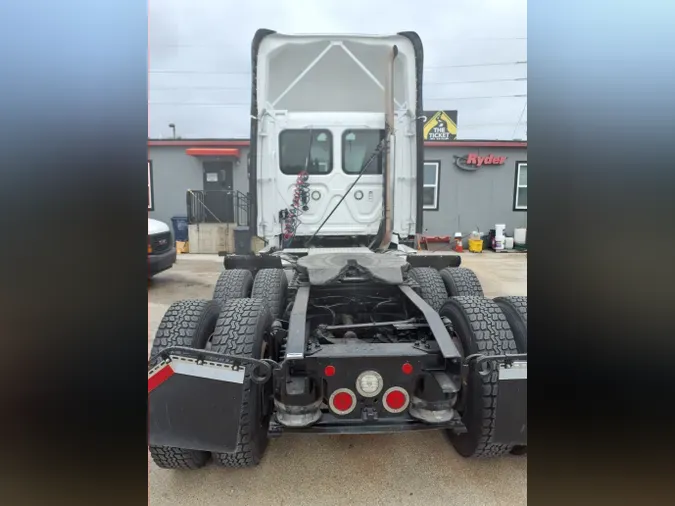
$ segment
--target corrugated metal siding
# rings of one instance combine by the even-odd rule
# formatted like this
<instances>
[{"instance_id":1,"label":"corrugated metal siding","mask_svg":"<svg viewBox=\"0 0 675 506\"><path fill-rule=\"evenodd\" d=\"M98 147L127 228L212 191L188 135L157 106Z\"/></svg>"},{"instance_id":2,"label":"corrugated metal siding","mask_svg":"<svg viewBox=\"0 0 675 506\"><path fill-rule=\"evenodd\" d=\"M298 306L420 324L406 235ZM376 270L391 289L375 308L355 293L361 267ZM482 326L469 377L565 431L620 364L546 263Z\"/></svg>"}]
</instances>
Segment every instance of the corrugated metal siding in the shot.
<instances>
[{"instance_id":1,"label":"corrugated metal siding","mask_svg":"<svg viewBox=\"0 0 675 506\"><path fill-rule=\"evenodd\" d=\"M477 228L486 233L497 223L505 223L507 234L511 235L514 228L527 227L527 211L513 211L513 203L516 168L516 162L527 161L527 149L521 148L425 147L425 160L440 161L439 210L424 210L423 228L428 235L451 235L456 232L469 233ZM467 171L457 168L454 163L455 156L465 156L470 153L476 153L480 156L492 155L506 157L505 164L496 166L483 166L474 171Z\"/></svg>"},{"instance_id":2,"label":"corrugated metal siding","mask_svg":"<svg viewBox=\"0 0 675 506\"><path fill-rule=\"evenodd\" d=\"M203 174L202 159L188 155L185 152L188 146L164 146L150 145L148 149L148 158L153 164L153 188L155 204L154 211L149 212L149 217L159 220L171 225L171 216L187 216L186 193L188 189L197 190L203 190ZM248 147L240 148L241 155L238 161L235 161L233 169L233 188L244 193L248 193L247 162Z\"/></svg>"}]
</instances>

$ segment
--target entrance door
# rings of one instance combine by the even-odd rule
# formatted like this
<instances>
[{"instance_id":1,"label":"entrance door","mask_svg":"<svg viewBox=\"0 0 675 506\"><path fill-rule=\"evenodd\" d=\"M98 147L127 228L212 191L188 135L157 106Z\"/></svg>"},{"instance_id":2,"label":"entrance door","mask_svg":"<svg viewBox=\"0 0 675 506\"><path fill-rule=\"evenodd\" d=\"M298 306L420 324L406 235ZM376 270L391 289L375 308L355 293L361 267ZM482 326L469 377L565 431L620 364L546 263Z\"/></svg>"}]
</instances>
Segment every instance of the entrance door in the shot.
<instances>
[{"instance_id":1,"label":"entrance door","mask_svg":"<svg viewBox=\"0 0 675 506\"><path fill-rule=\"evenodd\" d=\"M203 186L205 191L204 202L208 210L206 210L206 221L212 223L222 222L225 223L234 223L234 217L233 163L229 161L211 161L207 162L203 162L204 176Z\"/></svg>"}]
</instances>

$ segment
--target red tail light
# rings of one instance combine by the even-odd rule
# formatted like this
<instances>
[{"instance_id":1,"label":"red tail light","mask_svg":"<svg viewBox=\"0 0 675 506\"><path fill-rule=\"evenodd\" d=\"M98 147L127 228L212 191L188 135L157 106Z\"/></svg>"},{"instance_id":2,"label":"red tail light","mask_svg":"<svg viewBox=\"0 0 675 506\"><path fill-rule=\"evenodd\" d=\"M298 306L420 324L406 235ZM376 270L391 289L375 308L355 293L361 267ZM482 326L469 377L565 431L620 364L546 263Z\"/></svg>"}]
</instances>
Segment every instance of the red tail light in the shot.
<instances>
[{"instance_id":1,"label":"red tail light","mask_svg":"<svg viewBox=\"0 0 675 506\"><path fill-rule=\"evenodd\" d=\"M352 412L356 406L356 397L353 391L346 388L342 388L334 391L331 395L329 401L330 409L338 415L346 415Z\"/></svg>"},{"instance_id":2,"label":"red tail light","mask_svg":"<svg viewBox=\"0 0 675 506\"><path fill-rule=\"evenodd\" d=\"M409 401L409 395L405 389L398 387L392 387L386 391L383 397L383 405L386 410L392 413L401 413L408 407Z\"/></svg>"}]
</instances>

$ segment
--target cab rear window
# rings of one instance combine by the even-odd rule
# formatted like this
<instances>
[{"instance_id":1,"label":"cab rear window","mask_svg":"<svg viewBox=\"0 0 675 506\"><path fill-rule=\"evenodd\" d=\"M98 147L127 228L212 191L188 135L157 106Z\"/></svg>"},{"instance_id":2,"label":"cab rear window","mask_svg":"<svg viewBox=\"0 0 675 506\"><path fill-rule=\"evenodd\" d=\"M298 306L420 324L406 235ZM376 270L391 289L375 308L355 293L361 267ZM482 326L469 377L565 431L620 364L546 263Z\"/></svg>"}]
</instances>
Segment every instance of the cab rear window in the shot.
<instances>
[{"instance_id":1,"label":"cab rear window","mask_svg":"<svg viewBox=\"0 0 675 506\"><path fill-rule=\"evenodd\" d=\"M296 175L305 170L311 175L329 174L332 170L333 162L332 150L333 146L332 134L329 130L313 129L289 129L281 132L279 138L280 168L281 172L288 175Z\"/></svg>"},{"instance_id":2,"label":"cab rear window","mask_svg":"<svg viewBox=\"0 0 675 506\"><path fill-rule=\"evenodd\" d=\"M355 175L360 173L364 165L370 158L376 150L379 143L382 139L384 135L384 130L368 129L353 129L344 131L342 138L342 168L345 173ZM369 165L363 174L383 174L385 156L382 151Z\"/></svg>"}]
</instances>

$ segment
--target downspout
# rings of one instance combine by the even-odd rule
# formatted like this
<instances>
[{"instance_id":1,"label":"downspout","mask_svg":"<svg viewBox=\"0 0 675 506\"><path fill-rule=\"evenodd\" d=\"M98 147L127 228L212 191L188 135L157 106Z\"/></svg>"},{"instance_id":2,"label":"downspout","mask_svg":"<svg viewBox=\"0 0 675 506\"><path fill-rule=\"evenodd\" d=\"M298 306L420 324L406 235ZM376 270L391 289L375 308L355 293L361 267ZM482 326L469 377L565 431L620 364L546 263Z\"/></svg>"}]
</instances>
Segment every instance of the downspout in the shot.
<instances>
[{"instance_id":1,"label":"downspout","mask_svg":"<svg viewBox=\"0 0 675 506\"><path fill-rule=\"evenodd\" d=\"M384 234L379 248L387 249L391 241L393 225L392 222L393 188L392 159L393 154L391 149L391 145L394 138L394 70L395 60L398 53L398 48L394 44L392 51L385 90L385 123L386 127L385 131L389 137L387 141L386 160L384 174Z\"/></svg>"}]
</instances>

